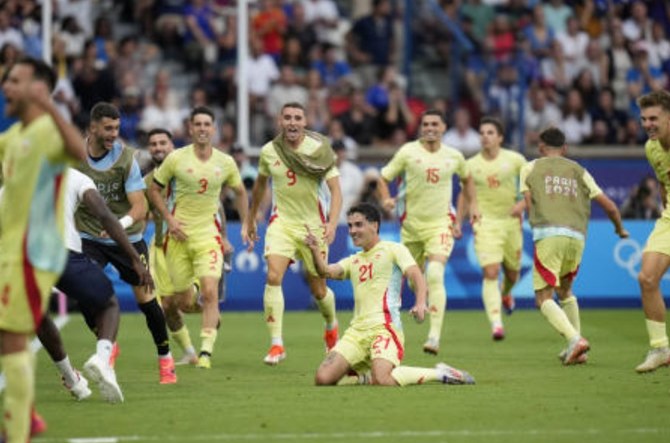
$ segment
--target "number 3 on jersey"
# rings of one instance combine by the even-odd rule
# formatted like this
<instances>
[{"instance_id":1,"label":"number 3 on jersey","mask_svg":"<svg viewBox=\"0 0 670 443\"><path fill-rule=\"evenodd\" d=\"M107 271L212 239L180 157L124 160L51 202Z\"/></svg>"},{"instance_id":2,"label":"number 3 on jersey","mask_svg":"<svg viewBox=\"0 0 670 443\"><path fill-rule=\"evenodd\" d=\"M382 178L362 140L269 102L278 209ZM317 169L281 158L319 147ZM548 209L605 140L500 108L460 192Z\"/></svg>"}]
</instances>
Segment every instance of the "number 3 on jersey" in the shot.
<instances>
[{"instance_id":1,"label":"number 3 on jersey","mask_svg":"<svg viewBox=\"0 0 670 443\"><path fill-rule=\"evenodd\" d=\"M205 178L201 178L199 181L200 187L198 191L197 192L198 194L202 194L206 192L208 187L208 180Z\"/></svg>"}]
</instances>

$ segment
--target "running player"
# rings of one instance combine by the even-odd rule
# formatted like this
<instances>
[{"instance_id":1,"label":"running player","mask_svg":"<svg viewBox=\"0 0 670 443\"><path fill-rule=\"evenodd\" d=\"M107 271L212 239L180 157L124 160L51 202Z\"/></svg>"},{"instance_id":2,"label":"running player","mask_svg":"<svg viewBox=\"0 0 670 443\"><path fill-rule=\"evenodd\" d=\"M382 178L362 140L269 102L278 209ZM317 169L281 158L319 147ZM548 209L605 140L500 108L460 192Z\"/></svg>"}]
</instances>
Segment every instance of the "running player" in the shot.
<instances>
[{"instance_id":1,"label":"running player","mask_svg":"<svg viewBox=\"0 0 670 443\"><path fill-rule=\"evenodd\" d=\"M272 178L273 207L266 234L264 255L267 261L268 270L263 300L265 321L271 336L271 347L263 361L269 365L276 365L286 357L283 335L284 298L281 285L286 271L293 260L298 259L303 261L310 290L325 321L324 340L328 351L338 340L338 330L334 293L326 285L326 280L316 274L309 250L304 243L305 225L321 234L320 247L325 257L328 253L328 247L334 240L342 201L338 170L335 164L335 156L326 137L306 129L307 124L304 106L299 103L291 102L283 105L279 117L280 134L262 148L259 163L259 174L253 186L251 208L246 224L250 240L257 238L255 218L259 207L264 198L268 180ZM323 185L324 181L330 193L330 205Z\"/></svg>"},{"instance_id":2,"label":"running player","mask_svg":"<svg viewBox=\"0 0 670 443\"><path fill-rule=\"evenodd\" d=\"M424 352L435 355L439 352L440 340L447 298L444 282L445 265L452 251L455 237L460 237L460 225L463 215L458 213L455 221L451 222L452 180L454 174L460 177L462 189L465 196L471 223L475 223L479 218L473 181L464 157L462 153L441 143L446 126L443 116L439 111L429 110L422 115L420 122L420 138L401 147L386 166L381 171L378 187L382 204L389 211L396 209L402 226L401 235L402 243L407 246L418 265L425 273L428 289L430 327L427 340L423 346ZM397 198L390 198L388 184L397 178L400 183Z\"/></svg>"}]
</instances>

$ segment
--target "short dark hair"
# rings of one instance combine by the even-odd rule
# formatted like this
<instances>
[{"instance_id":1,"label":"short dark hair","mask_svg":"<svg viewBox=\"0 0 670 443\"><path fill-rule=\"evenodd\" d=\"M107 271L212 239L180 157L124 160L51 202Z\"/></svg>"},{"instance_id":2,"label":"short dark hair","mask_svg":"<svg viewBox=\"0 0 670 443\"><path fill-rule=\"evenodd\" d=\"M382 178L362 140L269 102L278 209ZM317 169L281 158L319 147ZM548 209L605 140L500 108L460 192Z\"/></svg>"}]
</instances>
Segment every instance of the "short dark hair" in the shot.
<instances>
[{"instance_id":1,"label":"short dark hair","mask_svg":"<svg viewBox=\"0 0 670 443\"><path fill-rule=\"evenodd\" d=\"M193 120L196 115L203 114L210 116L213 122L215 121L215 116L214 111L210 108L206 106L197 106L191 111L190 116L190 121L194 121Z\"/></svg>"},{"instance_id":2,"label":"short dark hair","mask_svg":"<svg viewBox=\"0 0 670 443\"><path fill-rule=\"evenodd\" d=\"M282 107L280 113L283 113L284 109L289 108L293 108L300 109L304 112L305 112L305 108L304 105L298 102L286 102Z\"/></svg>"},{"instance_id":3,"label":"short dark hair","mask_svg":"<svg viewBox=\"0 0 670 443\"><path fill-rule=\"evenodd\" d=\"M504 136L505 134L505 129L504 125L500 119L494 117L488 116L486 116L481 119L480 123L480 127L485 124L490 124L494 126L500 136Z\"/></svg>"},{"instance_id":4,"label":"short dark hair","mask_svg":"<svg viewBox=\"0 0 670 443\"><path fill-rule=\"evenodd\" d=\"M153 136L159 134L164 134L171 140L173 140L173 136L171 132L169 130L162 128L152 128L147 134L147 141Z\"/></svg>"},{"instance_id":5,"label":"short dark hair","mask_svg":"<svg viewBox=\"0 0 670 443\"><path fill-rule=\"evenodd\" d=\"M113 104L106 102L99 102L94 105L90 112L90 118L91 122L100 122L104 118L109 118L113 120L120 120L120 115L119 110Z\"/></svg>"},{"instance_id":6,"label":"short dark hair","mask_svg":"<svg viewBox=\"0 0 670 443\"><path fill-rule=\"evenodd\" d=\"M670 93L664 90L658 90L649 93L638 98L637 102L639 107L643 109L656 106L660 106L665 112L670 112Z\"/></svg>"},{"instance_id":7,"label":"short dark hair","mask_svg":"<svg viewBox=\"0 0 670 443\"><path fill-rule=\"evenodd\" d=\"M356 213L361 214L368 222L377 223L377 232L379 232L379 228L381 224L381 211L374 205L366 202L362 202L355 205L350 208L347 212L347 217Z\"/></svg>"},{"instance_id":8,"label":"short dark hair","mask_svg":"<svg viewBox=\"0 0 670 443\"><path fill-rule=\"evenodd\" d=\"M436 109L428 109L422 113L420 118L420 122L423 122L424 117L429 116L435 116L439 117L442 122L446 124L446 120L444 114L440 111Z\"/></svg>"},{"instance_id":9,"label":"short dark hair","mask_svg":"<svg viewBox=\"0 0 670 443\"><path fill-rule=\"evenodd\" d=\"M50 92L52 92L55 86L57 78L55 73L51 67L43 61L32 57L23 56L16 61L15 65L27 65L32 67L33 71L33 78L45 82L48 87Z\"/></svg>"},{"instance_id":10,"label":"short dark hair","mask_svg":"<svg viewBox=\"0 0 670 443\"><path fill-rule=\"evenodd\" d=\"M556 148L560 148L564 146L566 142L565 134L559 128L555 127L550 127L543 130L539 135L539 139L546 145L550 147Z\"/></svg>"}]
</instances>

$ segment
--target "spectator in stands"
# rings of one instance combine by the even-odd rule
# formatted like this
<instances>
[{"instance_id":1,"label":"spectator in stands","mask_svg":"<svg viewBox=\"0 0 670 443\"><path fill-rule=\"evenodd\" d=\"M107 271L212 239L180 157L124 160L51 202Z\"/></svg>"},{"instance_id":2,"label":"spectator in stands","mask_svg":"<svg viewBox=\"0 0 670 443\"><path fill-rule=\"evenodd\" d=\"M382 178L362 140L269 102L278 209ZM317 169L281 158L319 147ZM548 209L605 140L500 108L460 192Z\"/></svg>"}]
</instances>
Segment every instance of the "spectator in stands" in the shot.
<instances>
[{"instance_id":1,"label":"spectator in stands","mask_svg":"<svg viewBox=\"0 0 670 443\"><path fill-rule=\"evenodd\" d=\"M472 29L474 37L480 42L484 42L487 35L487 29L494 19L496 15L493 6L486 1L482 0L465 0L460 7L460 14L465 18L469 18L472 22Z\"/></svg>"},{"instance_id":2,"label":"spectator in stands","mask_svg":"<svg viewBox=\"0 0 670 443\"><path fill-rule=\"evenodd\" d=\"M115 59L117 53L116 42L113 35L113 25L109 18L101 14L95 21L94 32L93 39L95 43L97 52L96 55L96 59L100 64L105 65L111 64Z\"/></svg>"},{"instance_id":3,"label":"spectator in stands","mask_svg":"<svg viewBox=\"0 0 670 443\"><path fill-rule=\"evenodd\" d=\"M660 204L660 199L658 189L658 183L654 177L648 176L643 179L639 184L631 189L630 194L621 207L621 214L623 219L640 219L649 220L661 218L662 207Z\"/></svg>"},{"instance_id":4,"label":"spectator in stands","mask_svg":"<svg viewBox=\"0 0 670 443\"><path fill-rule=\"evenodd\" d=\"M296 35L288 35L285 40L282 54L280 58L280 66L290 66L301 83L303 83L310 66L309 55L302 47L300 41Z\"/></svg>"},{"instance_id":5,"label":"spectator in stands","mask_svg":"<svg viewBox=\"0 0 670 443\"><path fill-rule=\"evenodd\" d=\"M604 122L606 129L606 135L605 142L608 144L620 144L624 142L625 136L625 128L628 117L626 113L614 107L614 91L609 87L602 87L598 95L597 105L591 114L594 122L594 133L595 131L595 122L598 121Z\"/></svg>"},{"instance_id":6,"label":"spectator in stands","mask_svg":"<svg viewBox=\"0 0 670 443\"><path fill-rule=\"evenodd\" d=\"M509 60L513 53L515 46L515 34L511 27L509 19L506 15L497 14L489 28L489 32L486 39L486 45L487 49L493 56L497 62Z\"/></svg>"},{"instance_id":7,"label":"spectator in stands","mask_svg":"<svg viewBox=\"0 0 670 443\"><path fill-rule=\"evenodd\" d=\"M80 104L79 115L75 118L75 122L82 128L88 126L89 113L93 106L99 102L112 102L119 95L113 73L109 67L101 67L97 62L97 49L94 41L90 40L86 42L82 59L79 67L74 73L73 82L72 80L74 91L79 98Z\"/></svg>"},{"instance_id":8,"label":"spectator in stands","mask_svg":"<svg viewBox=\"0 0 670 443\"><path fill-rule=\"evenodd\" d=\"M649 92L664 89L666 80L665 76L660 68L650 66L649 61L649 57L647 45L644 41L639 41L633 45L633 65L628 71L626 76L628 95L631 99L628 113L633 116L639 116L639 109L635 100L633 99Z\"/></svg>"},{"instance_id":9,"label":"spectator in stands","mask_svg":"<svg viewBox=\"0 0 670 443\"><path fill-rule=\"evenodd\" d=\"M383 220L391 220L393 217L392 213L385 209L380 198L378 189L377 189L380 178L380 172L378 168L372 166L365 169L363 172L364 183L362 192L359 198L359 203L368 203L374 205L381 211Z\"/></svg>"},{"instance_id":10,"label":"spectator in stands","mask_svg":"<svg viewBox=\"0 0 670 443\"><path fill-rule=\"evenodd\" d=\"M636 0L631 3L630 8L630 17L623 22L622 31L625 37L630 41L635 42L641 39L648 39L651 37L652 25L652 21L648 16L648 11L647 6L644 1Z\"/></svg>"},{"instance_id":11,"label":"spectator in stands","mask_svg":"<svg viewBox=\"0 0 670 443\"><path fill-rule=\"evenodd\" d=\"M350 106L348 110L340 115L338 118L342 123L345 133L352 137L360 146L369 146L372 142L372 137L374 130L376 118L376 112L373 107L368 104L365 98L363 91L359 89L354 89L351 93Z\"/></svg>"},{"instance_id":12,"label":"spectator in stands","mask_svg":"<svg viewBox=\"0 0 670 443\"><path fill-rule=\"evenodd\" d=\"M544 2L543 7L546 22L549 28L552 29L554 33L558 35L560 33L565 32L568 26L567 21L572 17L574 13L573 9L566 5L565 6L564 0L549 0L548 2Z\"/></svg>"},{"instance_id":13,"label":"spectator in stands","mask_svg":"<svg viewBox=\"0 0 670 443\"><path fill-rule=\"evenodd\" d=\"M578 90L586 107L589 112L593 111L597 105L598 97L598 89L591 70L585 68L581 70L573 81L572 86L574 89Z\"/></svg>"},{"instance_id":14,"label":"spectator in stands","mask_svg":"<svg viewBox=\"0 0 670 443\"><path fill-rule=\"evenodd\" d=\"M142 115L143 103L141 92L137 87L132 86L124 89L121 97L119 109L120 113L120 118L119 137L131 145L136 145L139 141L139 126Z\"/></svg>"},{"instance_id":15,"label":"spectator in stands","mask_svg":"<svg viewBox=\"0 0 670 443\"><path fill-rule=\"evenodd\" d=\"M306 16L305 7L302 2L294 2L293 5L292 15L287 29L286 38L294 37L298 39L304 55L309 54L317 42L317 37L314 25L307 21Z\"/></svg>"},{"instance_id":16,"label":"spectator in stands","mask_svg":"<svg viewBox=\"0 0 670 443\"><path fill-rule=\"evenodd\" d=\"M586 53L586 57L582 64L583 68L590 70L592 74L594 82L597 88L600 88L609 84L610 59L597 40L590 40L587 46Z\"/></svg>"},{"instance_id":17,"label":"spectator in stands","mask_svg":"<svg viewBox=\"0 0 670 443\"><path fill-rule=\"evenodd\" d=\"M176 146L180 146L180 143L184 142L185 131L184 130L184 123L181 112L177 107L175 103L170 101L168 97L168 91L162 88L156 90L151 98L151 102L143 110L139 124L139 128L145 132L147 132L153 128L163 128L171 132Z\"/></svg>"},{"instance_id":18,"label":"spectator in stands","mask_svg":"<svg viewBox=\"0 0 670 443\"><path fill-rule=\"evenodd\" d=\"M628 50L625 38L621 30L621 24L619 20L613 20L610 32L611 46L607 53L610 60L609 76L610 84L614 91L615 95L615 107L622 110L628 111L630 107L630 99L627 86L627 76L628 72L633 66L632 58Z\"/></svg>"},{"instance_id":19,"label":"spectator in stands","mask_svg":"<svg viewBox=\"0 0 670 443\"><path fill-rule=\"evenodd\" d=\"M24 45L23 42L23 37L20 31L12 26L11 26L9 13L2 7L0 7L0 49L7 44L13 44L19 51L23 52Z\"/></svg>"},{"instance_id":20,"label":"spectator in stands","mask_svg":"<svg viewBox=\"0 0 670 443\"><path fill-rule=\"evenodd\" d=\"M541 59L550 55L551 51L551 47L554 41L555 37L554 31L548 27L545 21L543 6L539 3L533 7L532 14L532 19L531 23L524 27L522 32L530 42L533 53L537 58Z\"/></svg>"},{"instance_id":21,"label":"spectator in stands","mask_svg":"<svg viewBox=\"0 0 670 443\"><path fill-rule=\"evenodd\" d=\"M334 147L335 143L341 144L345 148L346 154L346 158L350 160L355 160L357 157L358 146L355 140L345 133L343 125L341 121L337 119L331 119L328 125L327 135L331 142L331 146Z\"/></svg>"},{"instance_id":22,"label":"spectator in stands","mask_svg":"<svg viewBox=\"0 0 670 443\"><path fill-rule=\"evenodd\" d=\"M562 115L560 109L552 102L548 100L546 89L536 86L531 88L525 103L525 110L524 114L525 120L526 146L533 146L537 144L539 139L539 133L548 127L557 125L561 121Z\"/></svg>"},{"instance_id":23,"label":"spectator in stands","mask_svg":"<svg viewBox=\"0 0 670 443\"><path fill-rule=\"evenodd\" d=\"M287 19L285 14L280 5L278 0L261 0L259 4L260 6L258 12L252 17L252 31L263 41L263 52L272 56L278 63L283 47L287 24Z\"/></svg>"},{"instance_id":24,"label":"spectator in stands","mask_svg":"<svg viewBox=\"0 0 670 443\"><path fill-rule=\"evenodd\" d=\"M305 115L310 129L317 132L322 133L326 132L330 119L330 115L326 100L326 96L319 94L319 91L315 89L309 89L307 100L305 104Z\"/></svg>"},{"instance_id":25,"label":"spectator in stands","mask_svg":"<svg viewBox=\"0 0 670 443\"><path fill-rule=\"evenodd\" d=\"M551 85L558 93L565 93L570 86L572 81L577 73L577 65L569 61L565 58L561 44L557 41L552 44L551 51L551 56L543 59L540 66L542 82L546 85Z\"/></svg>"},{"instance_id":26,"label":"spectator in stands","mask_svg":"<svg viewBox=\"0 0 670 443\"><path fill-rule=\"evenodd\" d=\"M653 22L652 29L651 38L645 41L647 45L649 56L649 64L654 67L660 68L665 71L666 77L670 72L670 43L667 38L665 29L662 24L658 22Z\"/></svg>"},{"instance_id":27,"label":"spectator in stands","mask_svg":"<svg viewBox=\"0 0 670 443\"><path fill-rule=\"evenodd\" d=\"M299 3L304 7L305 15L305 20L314 27L317 37L319 43L329 43L334 44L340 40L337 31L339 24L339 14L337 6L333 0L303 0Z\"/></svg>"},{"instance_id":28,"label":"spectator in stands","mask_svg":"<svg viewBox=\"0 0 670 443\"><path fill-rule=\"evenodd\" d=\"M339 59L337 47L329 43L325 43L321 45L321 57L312 62L312 68L318 71L321 77L323 84L333 93L338 94L348 85L348 81L351 75L351 69L349 65L346 61Z\"/></svg>"},{"instance_id":29,"label":"spectator in stands","mask_svg":"<svg viewBox=\"0 0 670 443\"><path fill-rule=\"evenodd\" d=\"M590 40L588 34L582 30L577 17L572 16L567 19L564 32L557 32L556 39L560 44L562 48L564 56L568 61L574 62L578 65L582 65L587 62L586 51Z\"/></svg>"},{"instance_id":30,"label":"spectator in stands","mask_svg":"<svg viewBox=\"0 0 670 443\"><path fill-rule=\"evenodd\" d=\"M214 63L217 58L217 42L218 38L217 27L215 23L215 11L207 0L191 0L189 4L184 7L183 14L186 31L184 35L186 66L188 68L201 68L203 63Z\"/></svg>"},{"instance_id":31,"label":"spectator in stands","mask_svg":"<svg viewBox=\"0 0 670 443\"><path fill-rule=\"evenodd\" d=\"M378 114L375 132L373 139L373 144L395 148L399 145L393 144L406 139L406 127L414 125L414 116L409 108L406 96L404 91L397 83L392 83L389 88L388 93L388 103L386 107L381 109Z\"/></svg>"},{"instance_id":32,"label":"spectator in stands","mask_svg":"<svg viewBox=\"0 0 670 443\"><path fill-rule=\"evenodd\" d=\"M285 65L280 68L280 76L277 82L271 86L267 97L267 112L270 119L279 114L284 104L290 102L307 103L308 97L308 92L306 88L298 83L293 67Z\"/></svg>"},{"instance_id":33,"label":"spectator in stands","mask_svg":"<svg viewBox=\"0 0 670 443\"><path fill-rule=\"evenodd\" d=\"M217 148L222 151L226 153L230 153L236 142L237 136L236 122L230 119L225 118L221 120L220 135L220 140Z\"/></svg>"},{"instance_id":34,"label":"spectator in stands","mask_svg":"<svg viewBox=\"0 0 670 443\"><path fill-rule=\"evenodd\" d=\"M506 135L514 134L518 132L519 117L519 107L523 105L523 100L522 91L519 86L518 79L518 73L514 64L510 62L500 64L497 68L495 78L487 92L488 101L485 111L488 115L499 118L507 129Z\"/></svg>"},{"instance_id":35,"label":"spectator in stands","mask_svg":"<svg viewBox=\"0 0 670 443\"><path fill-rule=\"evenodd\" d=\"M480 150L481 146L479 133L471 126L471 119L469 111L464 108L459 108L454 112L453 119L453 126L445 132L442 139L442 143L463 153L467 158Z\"/></svg>"},{"instance_id":36,"label":"spectator in stands","mask_svg":"<svg viewBox=\"0 0 670 443\"><path fill-rule=\"evenodd\" d=\"M347 149L341 140L336 140L332 142L332 147L336 155L336 164L340 174L340 182L342 193L342 208L339 221L340 224L346 224L346 214L350 207L359 202L362 193L365 185L363 173L359 166L347 159L348 156Z\"/></svg>"},{"instance_id":37,"label":"spectator in stands","mask_svg":"<svg viewBox=\"0 0 670 443\"><path fill-rule=\"evenodd\" d=\"M356 68L364 83L368 85L374 72L364 67L380 67L387 66L393 63L396 57L395 38L393 27L392 6L390 0L373 0L373 8L372 13L357 20L347 36L347 50L350 63Z\"/></svg>"},{"instance_id":38,"label":"spectator in stands","mask_svg":"<svg viewBox=\"0 0 670 443\"><path fill-rule=\"evenodd\" d=\"M581 95L577 89L572 88L568 91L563 108L562 120L559 127L565 134L568 145L580 145L590 138L592 134L592 120L590 115L587 111Z\"/></svg>"}]
</instances>

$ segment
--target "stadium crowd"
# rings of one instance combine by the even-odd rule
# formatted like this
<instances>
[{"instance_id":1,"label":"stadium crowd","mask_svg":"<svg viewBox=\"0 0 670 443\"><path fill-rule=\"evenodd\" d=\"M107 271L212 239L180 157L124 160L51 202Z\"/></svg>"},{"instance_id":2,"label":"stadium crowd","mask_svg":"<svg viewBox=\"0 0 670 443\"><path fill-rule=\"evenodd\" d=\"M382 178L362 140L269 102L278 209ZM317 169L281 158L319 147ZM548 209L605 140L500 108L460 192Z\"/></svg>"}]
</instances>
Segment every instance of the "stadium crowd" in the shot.
<instances>
[{"instance_id":1,"label":"stadium crowd","mask_svg":"<svg viewBox=\"0 0 670 443\"><path fill-rule=\"evenodd\" d=\"M635 99L640 94L667 87L670 64L670 10L662 0L635 1L567 0L424 0L411 3L391 0L344 1L326 0L264 0L251 3L248 83L251 96L251 145L259 146L276 131L273 120L281 103L295 100L306 104L311 128L343 141L350 159L356 159L356 150L379 146L394 149L415 135L419 115L427 108L442 109L448 116L449 129L444 141L469 156L478 150L477 123L482 115L499 116L508 128L506 145L517 148L534 144L541 129L556 121L574 145L640 145L644 140ZM56 98L63 113L81 128L86 127L89 111L99 100L117 104L122 112L122 137L131 144L144 145L146 131L158 125L175 133L177 145L184 140L188 111L198 105L212 106L222 122L217 137L222 149L229 149L235 136L237 39L236 2L228 0L159 0L125 1L61 0L54 1L53 63L60 75ZM7 0L0 2L0 70L4 71L21 53L41 57L41 8L39 0ZM423 67L435 84L447 78L447 89L422 91L417 80Z\"/></svg>"}]
</instances>

